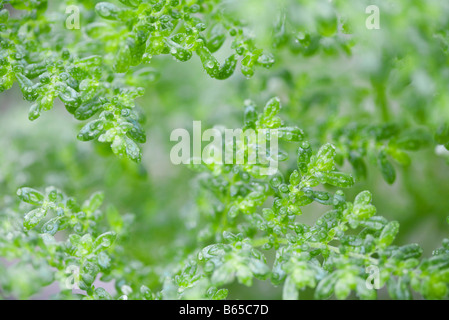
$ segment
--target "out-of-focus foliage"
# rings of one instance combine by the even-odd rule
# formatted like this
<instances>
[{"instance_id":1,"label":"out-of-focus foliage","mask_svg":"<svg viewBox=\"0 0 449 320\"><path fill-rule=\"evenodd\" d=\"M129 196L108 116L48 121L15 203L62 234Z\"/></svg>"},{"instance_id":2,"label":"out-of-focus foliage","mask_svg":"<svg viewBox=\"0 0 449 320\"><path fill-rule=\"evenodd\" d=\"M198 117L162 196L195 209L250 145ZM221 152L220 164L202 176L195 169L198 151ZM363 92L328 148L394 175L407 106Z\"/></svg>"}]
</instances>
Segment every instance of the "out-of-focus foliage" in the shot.
<instances>
[{"instance_id":1,"label":"out-of-focus foliage","mask_svg":"<svg viewBox=\"0 0 449 320\"><path fill-rule=\"evenodd\" d=\"M4 297L30 298L52 283L60 283L53 298L120 299L339 298L443 299L448 297L449 259L446 218L448 211L449 98L448 94L449 4L438 0L421 1L233 0L155 1L151 0L87 1L17 1L1 1L0 22L0 82L2 94L0 114L0 256L7 259L0 266L0 294ZM170 130L191 125L192 120L203 120L203 127L218 125L255 129L276 128L282 132L279 171L273 176L262 176L257 165L226 165L210 162L188 168L170 164ZM81 14L80 29L67 29L68 7L75 6ZM366 23L374 11L365 11L371 5L379 7L380 29L368 29ZM58 109L39 119L42 112L62 105L78 120L90 120L80 126ZM372 270L378 270L380 291L368 288ZM27 123L20 96L33 103L28 116L34 125ZM73 139L73 126L79 130L78 140L95 140L91 145ZM110 206L100 207L103 197ZM255 106L267 103L263 111Z\"/></svg>"}]
</instances>

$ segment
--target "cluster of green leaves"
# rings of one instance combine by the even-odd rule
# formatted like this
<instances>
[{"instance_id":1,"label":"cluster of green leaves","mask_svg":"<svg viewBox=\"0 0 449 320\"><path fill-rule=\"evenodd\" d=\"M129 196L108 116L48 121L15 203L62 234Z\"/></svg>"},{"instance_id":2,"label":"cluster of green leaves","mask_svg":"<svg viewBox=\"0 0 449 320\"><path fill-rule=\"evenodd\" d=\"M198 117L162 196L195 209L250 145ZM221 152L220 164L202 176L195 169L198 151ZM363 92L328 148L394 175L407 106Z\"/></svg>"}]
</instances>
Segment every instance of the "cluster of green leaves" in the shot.
<instances>
[{"instance_id":1,"label":"cluster of green leaves","mask_svg":"<svg viewBox=\"0 0 449 320\"><path fill-rule=\"evenodd\" d=\"M115 243L117 232L122 230L123 222L114 217L115 211L110 210L108 219L113 221L112 227L117 231L104 231L97 223L103 216L98 209L103 202L103 195L99 193L95 194L81 206L73 198L69 198L55 188L47 188L44 194L36 190L26 187L18 190L17 195L23 202L35 207L25 215L20 224L11 212L2 213L2 230L7 236L1 240L1 255L9 259L20 258L20 262L16 265L15 269L25 268L29 262L38 270L38 281L29 288L30 292L25 291L25 294L32 294L38 291L41 286L45 286L55 281L60 281L62 292L66 292L77 284L80 289L87 291L91 296L95 294L109 296L100 288L92 288L93 283L100 272L107 278L111 263L111 259L107 251ZM13 275L4 274L10 277L3 287L6 292L13 293L18 290ZM55 236L65 230L64 241L58 241Z\"/></svg>"},{"instance_id":2,"label":"cluster of green leaves","mask_svg":"<svg viewBox=\"0 0 449 320\"><path fill-rule=\"evenodd\" d=\"M59 283L59 291L54 298L63 299L111 300L114 294L116 299L152 299L161 298L161 294L154 295L149 288L142 284L135 293L128 283L133 284L130 280L139 282L139 271L148 282L149 270L136 261L126 259L121 244L129 235L129 229L134 219L133 215L120 215L114 207L109 207L104 214L100 209L104 197L102 193L95 193L80 206L74 198L68 197L54 187L49 187L42 193L32 188L24 187L16 191L21 203L19 211L29 209L22 219L13 209L2 211L0 228L2 235L0 242L0 255L12 261L21 259L8 268L2 267L1 283L3 297L15 296L26 299L54 282ZM109 293L101 284L113 290Z\"/></svg>"},{"instance_id":3,"label":"cluster of green leaves","mask_svg":"<svg viewBox=\"0 0 449 320\"><path fill-rule=\"evenodd\" d=\"M300 54L307 57L322 53L326 55L336 55L340 53L350 54L353 43L349 37L341 36L351 34L344 17L338 17L336 7L336 5L330 2L319 2L319 4L306 1L301 2L287 1L276 22L273 29L273 36L274 38L273 47L277 49L287 48L292 54Z\"/></svg>"},{"instance_id":4,"label":"cluster of green leaves","mask_svg":"<svg viewBox=\"0 0 449 320\"><path fill-rule=\"evenodd\" d=\"M446 298L448 293L447 265L449 257L444 244L442 249L436 250L432 258L419 260L423 250L416 244L397 246L392 245L399 228L398 221L389 222L381 216L376 215L376 209L371 203L371 193L367 191L360 192L353 202L348 202L340 189L333 193L318 189L320 185L331 185L340 188L352 187L354 181L351 175L336 170L336 148L330 144L323 145L315 154L302 133L294 138L285 140L299 144L296 156L297 168L285 175L279 172L273 176L262 176L240 165L225 165L229 167L218 171L212 166L203 166L208 175L202 179L201 184L204 188L199 197L199 205L206 203L205 199L214 196L207 206L200 207L200 217L196 218L203 224L197 233L199 242L222 240L217 244L209 245L198 254L198 259L203 267L202 272L210 275L213 284L220 285L233 282L235 277L240 283L250 286L254 277L263 280L270 278L274 285L283 284L283 298L288 299L298 299L298 292L308 287L315 289L315 297L319 299L328 298L333 294L340 299L346 299L353 290L359 298L376 298L376 290L368 289L366 284L370 273L365 270L370 267L378 267L380 287L387 283L390 296L397 299L411 299L411 288L426 298ZM313 203L332 207L312 224L299 223L297 218L303 213L304 208ZM279 106L277 98L269 101L263 113L258 116L269 123L276 123L285 130L299 132L297 128L284 127L276 115L280 108L273 108L273 104ZM258 247L268 251L275 249L276 258L271 268L265 256L259 251ZM192 271L191 266L180 275L185 278ZM267 199L273 199L271 208L265 208ZM255 110L251 104L247 109Z\"/></svg>"},{"instance_id":5,"label":"cluster of green leaves","mask_svg":"<svg viewBox=\"0 0 449 320\"><path fill-rule=\"evenodd\" d=\"M386 284L390 297L398 299L412 299L412 289L427 299L447 298L449 282L449 240L445 239L442 247L434 251L430 258L421 258L422 250L416 243L396 247L393 242L399 230L399 224L376 214L376 209L371 203L371 192L361 191L352 202L347 200L342 190L331 192L322 190L319 186L351 187L354 181L351 175L336 170L336 151L333 145L325 144L315 153L300 129L286 126L277 115L280 109L279 99L270 99L262 113L258 114L253 103L247 102L245 126L259 129L265 126L274 127L286 133L284 141L299 145L295 156L296 170L265 176L247 165L208 164L195 168L206 172L201 181L202 187L198 196L199 207L198 226L190 231L197 236L195 248L185 257L181 256L160 269L144 267L141 263L127 260L120 243L127 236L132 217L120 216L114 208L106 210L107 229L101 221L104 217L99 209L103 199L102 194L96 193L81 206L55 188L48 188L44 193L28 188L20 188L16 194L29 208L22 219L16 210L2 211L0 254L8 259L21 258L19 264L25 268L31 262L35 271L29 275L40 279L32 286L36 290L57 280L63 286L59 297L73 298L70 283L77 284L85 293L79 296L88 299L199 299L225 299L229 293L225 286L235 281L250 287L254 279L269 280L275 285L283 285L283 299L298 299L298 293L307 288L312 288L316 298L321 299L334 295L339 299L348 298L353 291L361 299L376 298L376 290L368 288L369 268L376 267L379 273L377 280L380 287ZM297 220L307 207L314 203L331 208L310 225ZM14 292L16 283L12 273L4 272L3 287L7 292ZM109 293L94 280L107 282L114 281L117 293ZM266 262L270 253L276 255L273 264ZM223 166L219 171L215 166ZM206 197L213 200L205 202ZM28 207L21 206L18 211Z\"/></svg>"},{"instance_id":6,"label":"cluster of green leaves","mask_svg":"<svg viewBox=\"0 0 449 320\"><path fill-rule=\"evenodd\" d=\"M336 145L338 149L339 159L339 165L343 164L344 159L348 159L354 170L358 178L363 179L367 178L367 166L364 159L365 159L378 166L385 181L390 184L394 183L396 176L396 171L389 158L393 159L398 164L404 166L409 166L411 162L408 152L415 151L432 144L432 137L429 131L425 128L415 128L407 130L396 124L372 125L359 125L353 123L344 127L345 128L334 129L332 140Z\"/></svg>"},{"instance_id":7,"label":"cluster of green leaves","mask_svg":"<svg viewBox=\"0 0 449 320\"><path fill-rule=\"evenodd\" d=\"M241 57L241 70L245 76L252 77L256 66L270 67L274 62L272 57L256 47L249 32L242 22L233 20L219 1L121 1L121 7L109 2L97 2L94 15L91 9L92 2L75 3L78 10L74 14L81 14L83 18L81 30L69 30L68 25L74 17L68 16L65 9L72 1L61 3L58 10L49 11L56 14L50 18L47 14L47 0L26 2L18 1L7 1L14 9L27 11L18 13L4 8L4 1L0 2L0 92L10 89L14 83L18 83L25 99L33 103L29 112L29 120L35 120L45 111L52 109L57 98L63 102L67 110L79 121L90 120L80 131L78 139L84 141L96 140L110 144L114 154L141 162L141 152L138 143L145 143L146 136L142 126L143 116L134 100L144 94L143 86L157 78L157 71L145 66L154 57L164 54L170 54L178 61L188 61L195 52L199 56L207 74L216 79L226 79L234 73L239 57ZM213 55L230 36L232 40L231 47L234 51L221 65Z\"/></svg>"}]
</instances>

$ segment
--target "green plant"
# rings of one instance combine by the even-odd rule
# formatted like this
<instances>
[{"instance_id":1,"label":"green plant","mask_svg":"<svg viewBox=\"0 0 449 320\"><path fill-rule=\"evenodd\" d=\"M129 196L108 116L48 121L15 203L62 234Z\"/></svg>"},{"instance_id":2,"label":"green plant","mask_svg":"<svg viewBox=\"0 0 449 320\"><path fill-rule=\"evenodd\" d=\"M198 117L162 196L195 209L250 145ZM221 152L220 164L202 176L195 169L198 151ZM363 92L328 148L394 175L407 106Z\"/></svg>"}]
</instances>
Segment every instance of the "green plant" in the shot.
<instances>
[{"instance_id":1,"label":"green plant","mask_svg":"<svg viewBox=\"0 0 449 320\"><path fill-rule=\"evenodd\" d=\"M17 97L16 82L25 100L32 102L28 118L34 121L60 101L78 121L90 120L79 128L78 140L95 142L85 145L66 135L73 123L57 110L31 129L22 122L7 122L11 118L20 119L20 112L5 109L0 124L5 133L0 141L0 188L0 256L14 265L0 264L0 295L28 299L50 284L60 283L55 299L192 299L259 298L374 299L383 286L380 296L395 299L448 299L449 278L449 240L441 235L448 232L441 222L447 218L447 164L449 145L448 74L443 67L448 61L448 6L438 1L397 1L397 7L388 2L375 1L382 13L382 29L370 30L365 27L367 0L355 4L342 1L228 1L208 0L170 1L143 0L46 2L48 1L0 1L0 88L6 98ZM261 173L269 164L224 164L211 158L186 168L165 167L169 157L157 160L166 150L169 133L177 116L183 118L182 125L200 117L208 124L222 123L234 127L243 113L242 129L277 130L281 148L274 156L280 167L272 176ZM421 246L415 243L416 232L426 232L418 223L437 220L432 239ZM75 4L82 17L80 29L68 30L66 8ZM243 287L253 288L255 281L267 288L282 288L272 294L253 292L245 295ZM228 114L222 111L245 100L244 108ZM245 152L257 151L261 144L245 144ZM81 204L63 192L88 199ZM163 57L170 54L177 62L190 62L177 64ZM101 207L104 199L117 206ZM223 147L233 147L233 142L225 141ZM265 103L263 111L256 106ZM119 214L131 210L135 214Z\"/></svg>"}]
</instances>

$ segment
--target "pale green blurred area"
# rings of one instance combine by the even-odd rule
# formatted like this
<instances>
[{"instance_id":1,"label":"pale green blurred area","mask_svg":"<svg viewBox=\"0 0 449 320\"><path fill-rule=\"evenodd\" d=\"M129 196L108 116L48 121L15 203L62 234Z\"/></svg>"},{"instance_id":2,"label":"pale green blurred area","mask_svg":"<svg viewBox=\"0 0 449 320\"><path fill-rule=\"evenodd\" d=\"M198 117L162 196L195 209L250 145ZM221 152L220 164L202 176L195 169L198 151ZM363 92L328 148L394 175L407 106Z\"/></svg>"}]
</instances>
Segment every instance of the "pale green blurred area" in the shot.
<instances>
[{"instance_id":1,"label":"pale green blurred area","mask_svg":"<svg viewBox=\"0 0 449 320\"><path fill-rule=\"evenodd\" d=\"M146 127L148 141L143 147L143 159L141 165L118 159L105 145L76 141L76 134L81 125L72 119L60 103L35 122L28 122L27 115L28 103L23 101L17 86L0 96L0 208L10 201L19 187L26 186L41 189L51 184L82 201L95 191L104 190L107 204L114 204L121 213L132 212L136 216L132 235L126 246L128 255L151 265L158 265L178 254L196 247L192 234L199 218L194 197L197 186L194 173L184 166L175 166L170 162L171 130L178 128L191 128L193 120L202 120L203 129L217 125L233 128L242 126L244 99L253 99L261 108L270 97L279 96L284 106L280 116L288 123L302 127L316 146L330 140L323 123L331 115L336 122L342 117L371 124L394 121L433 128L442 120L449 120L448 20L449 4L444 1L302 1L235 0L228 3L236 15L247 21L260 47L272 52L277 62L271 70L258 69L253 79L245 79L238 71L227 81L212 80L204 73L197 57L186 63L175 62L170 57L157 57L151 64L160 74L159 81L148 85L146 95L138 101L147 118ZM449 214L449 175L447 155L437 155L432 146L412 154L412 164L405 169L397 165L397 181L391 186L386 183L375 166L368 167L368 180L357 182L353 189L346 191L349 201L361 190L370 190L379 214L402 223L397 244L416 242L424 248L424 255L429 256L449 231L446 219ZM337 35L322 38L321 43L328 46L328 51L321 49L309 56L291 48L288 41L278 49L270 48L274 32L272 27L281 17L299 32L317 33L316 20L334 15L335 10L351 23L351 35L343 34L341 28ZM257 282L254 288L230 287L231 298L248 299L259 298L274 299L281 298L280 288L273 288L269 282ZM365 8L372 3L380 7L380 30L367 30ZM299 220L312 222L328 208L312 205ZM382 86L386 95L386 109L381 107L373 83ZM337 48L339 42L354 41L352 56ZM282 167L288 172L293 169L296 146L288 147L292 161ZM221 60L228 54L226 42L217 55ZM345 165L343 170L352 171L351 166Z\"/></svg>"}]
</instances>

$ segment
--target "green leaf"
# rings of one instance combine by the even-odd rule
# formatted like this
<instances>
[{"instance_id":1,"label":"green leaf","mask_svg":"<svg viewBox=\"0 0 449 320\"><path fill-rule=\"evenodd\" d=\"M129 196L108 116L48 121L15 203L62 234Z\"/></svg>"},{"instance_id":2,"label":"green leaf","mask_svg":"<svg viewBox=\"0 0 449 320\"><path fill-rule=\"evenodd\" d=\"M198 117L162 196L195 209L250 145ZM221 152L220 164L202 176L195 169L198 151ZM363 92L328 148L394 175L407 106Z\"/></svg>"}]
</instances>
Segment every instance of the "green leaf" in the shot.
<instances>
[{"instance_id":1,"label":"green leaf","mask_svg":"<svg viewBox=\"0 0 449 320\"><path fill-rule=\"evenodd\" d=\"M43 194L36 190L31 188L26 187L18 189L17 194L20 199L21 200L30 204L35 205L42 205L45 198Z\"/></svg>"},{"instance_id":2,"label":"green leaf","mask_svg":"<svg viewBox=\"0 0 449 320\"><path fill-rule=\"evenodd\" d=\"M103 250L109 248L114 242L117 236L115 232L110 231L105 233L104 233L99 236L98 236L93 245L95 251L98 251Z\"/></svg>"},{"instance_id":3,"label":"green leaf","mask_svg":"<svg viewBox=\"0 0 449 320\"><path fill-rule=\"evenodd\" d=\"M351 153L350 157L348 159L355 171L355 174L357 178L361 180L366 179L367 175L367 168L365 163L362 157L354 153Z\"/></svg>"},{"instance_id":4,"label":"green leaf","mask_svg":"<svg viewBox=\"0 0 449 320\"><path fill-rule=\"evenodd\" d=\"M310 144L307 142L303 142L299 148L297 153L298 155L297 160L297 164L301 174L303 174L307 173L308 168L307 167L309 163L312 156L312 150Z\"/></svg>"},{"instance_id":5,"label":"green leaf","mask_svg":"<svg viewBox=\"0 0 449 320\"><path fill-rule=\"evenodd\" d=\"M326 299L330 297L333 293L334 291L334 287L338 279L337 275L333 273L331 273L325 277L319 282L317 287L315 291L315 298L318 299Z\"/></svg>"},{"instance_id":6,"label":"green leaf","mask_svg":"<svg viewBox=\"0 0 449 320\"><path fill-rule=\"evenodd\" d=\"M96 288L95 287L94 297L95 299L100 300L112 300L112 296L103 288L100 287Z\"/></svg>"},{"instance_id":7,"label":"green leaf","mask_svg":"<svg viewBox=\"0 0 449 320\"><path fill-rule=\"evenodd\" d=\"M399 223L396 221L391 221L384 227L380 236L379 241L379 245L384 248L390 245L394 240L396 236L399 231Z\"/></svg>"},{"instance_id":8,"label":"green leaf","mask_svg":"<svg viewBox=\"0 0 449 320\"><path fill-rule=\"evenodd\" d=\"M388 160L385 152L381 151L378 155L378 164L380 168L383 177L387 183L392 184L393 184L396 178L396 173L394 168L390 161Z\"/></svg>"},{"instance_id":9,"label":"green leaf","mask_svg":"<svg viewBox=\"0 0 449 320\"><path fill-rule=\"evenodd\" d=\"M338 172L324 172L320 173L319 178L322 183L327 183L337 187L344 188L352 187L354 185L354 181L353 177L349 174Z\"/></svg>"},{"instance_id":10,"label":"green leaf","mask_svg":"<svg viewBox=\"0 0 449 320\"><path fill-rule=\"evenodd\" d=\"M118 7L111 3L107 2L101 2L96 4L95 9L96 11L102 18L110 20L117 20L119 15L121 11Z\"/></svg>"},{"instance_id":11,"label":"green leaf","mask_svg":"<svg viewBox=\"0 0 449 320\"><path fill-rule=\"evenodd\" d=\"M287 276L283 287L282 298L284 300L297 300L298 298L298 291L296 287L296 285L293 280L292 282L291 276Z\"/></svg>"},{"instance_id":12,"label":"green leaf","mask_svg":"<svg viewBox=\"0 0 449 320\"><path fill-rule=\"evenodd\" d=\"M371 203L372 199L372 194L368 191L366 190L361 192L355 197L354 204L357 205L367 205Z\"/></svg>"},{"instance_id":13,"label":"green leaf","mask_svg":"<svg viewBox=\"0 0 449 320\"><path fill-rule=\"evenodd\" d=\"M26 231L30 230L39 224L46 215L47 211L42 208L38 208L31 211L25 215L23 225Z\"/></svg>"},{"instance_id":14,"label":"green leaf","mask_svg":"<svg viewBox=\"0 0 449 320\"><path fill-rule=\"evenodd\" d=\"M141 157L142 157L141 151L137 144L132 140L126 136L124 136L116 135L112 144L111 147L114 153L120 156L125 156L134 161L139 162L141 161Z\"/></svg>"},{"instance_id":15,"label":"green leaf","mask_svg":"<svg viewBox=\"0 0 449 320\"><path fill-rule=\"evenodd\" d=\"M358 217L356 218L364 220L373 217L376 213L376 209L373 205L369 204L365 205L355 205L354 208L354 214Z\"/></svg>"},{"instance_id":16,"label":"green leaf","mask_svg":"<svg viewBox=\"0 0 449 320\"><path fill-rule=\"evenodd\" d=\"M387 281L387 285L388 291L390 295L393 299L402 300L412 300L412 296L408 283L409 283L405 278L401 277L396 281L391 278Z\"/></svg>"},{"instance_id":17,"label":"green leaf","mask_svg":"<svg viewBox=\"0 0 449 320\"><path fill-rule=\"evenodd\" d=\"M85 202L82 207L82 210L88 212L88 213L92 213L96 211L102 204L104 200L104 193L100 192L93 193L89 200L85 201Z\"/></svg>"},{"instance_id":18,"label":"green leaf","mask_svg":"<svg viewBox=\"0 0 449 320\"><path fill-rule=\"evenodd\" d=\"M101 120L94 120L85 125L80 131L77 137L79 140L84 141L88 141L93 140L99 137L104 131L104 122Z\"/></svg>"},{"instance_id":19,"label":"green leaf","mask_svg":"<svg viewBox=\"0 0 449 320\"><path fill-rule=\"evenodd\" d=\"M430 138L427 131L420 129L415 129L413 130L409 130L403 133L398 139L395 144L400 149L415 151L427 145Z\"/></svg>"},{"instance_id":20,"label":"green leaf","mask_svg":"<svg viewBox=\"0 0 449 320\"><path fill-rule=\"evenodd\" d=\"M316 159L314 167L315 167L317 171L324 172L329 172L335 169L335 163L334 159L336 155L336 151L334 146L333 145L328 143L328 144L323 145L319 150L316 156Z\"/></svg>"}]
</instances>

